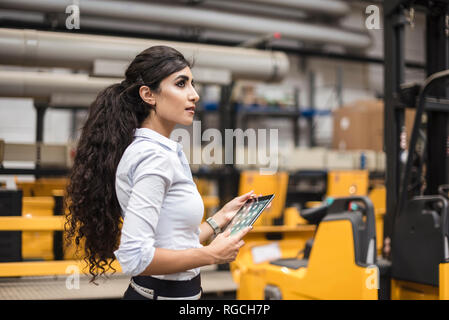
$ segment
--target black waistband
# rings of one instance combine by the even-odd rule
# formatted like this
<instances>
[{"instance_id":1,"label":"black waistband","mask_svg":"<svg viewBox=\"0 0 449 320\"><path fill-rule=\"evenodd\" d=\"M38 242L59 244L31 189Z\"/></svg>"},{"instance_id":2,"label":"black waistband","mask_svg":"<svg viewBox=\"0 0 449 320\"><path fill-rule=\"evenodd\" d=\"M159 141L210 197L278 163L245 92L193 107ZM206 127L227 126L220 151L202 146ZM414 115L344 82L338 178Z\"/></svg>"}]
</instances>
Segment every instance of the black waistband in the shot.
<instances>
[{"instance_id":1,"label":"black waistband","mask_svg":"<svg viewBox=\"0 0 449 320\"><path fill-rule=\"evenodd\" d=\"M149 276L136 276L132 278L136 284L149 289L153 289L155 291L155 295L159 296L172 297L185 297L197 295L201 290L201 278L199 273L198 275L190 280L182 281L168 280L164 280L156 278Z\"/></svg>"}]
</instances>

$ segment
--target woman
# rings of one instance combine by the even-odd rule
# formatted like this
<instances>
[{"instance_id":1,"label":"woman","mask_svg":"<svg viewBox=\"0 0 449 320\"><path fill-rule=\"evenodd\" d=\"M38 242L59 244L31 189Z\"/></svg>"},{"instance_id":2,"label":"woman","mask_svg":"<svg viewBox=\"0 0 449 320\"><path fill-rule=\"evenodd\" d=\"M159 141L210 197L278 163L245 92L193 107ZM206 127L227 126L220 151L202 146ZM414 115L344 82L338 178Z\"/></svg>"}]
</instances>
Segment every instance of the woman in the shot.
<instances>
[{"instance_id":1,"label":"woman","mask_svg":"<svg viewBox=\"0 0 449 320\"><path fill-rule=\"evenodd\" d=\"M103 90L93 102L78 145L68 190L69 208L67 228L69 238L74 238L78 247L83 239L86 258L93 281L112 267L111 263L116 257L123 272L132 276L130 285L125 294L124 299L197 299L202 295L199 268L204 265L226 263L234 260L240 248L244 243L241 239L251 228L243 229L238 236L230 236L228 232L220 233L243 204L253 196L251 192L230 201L208 221L201 224L204 210L203 202L193 181L189 166L180 144L168 138L176 124L187 125L192 124L196 102L200 99L194 87L190 65L180 52L165 46L154 46L140 53L131 63L125 73L126 79ZM200 245L215 233L216 237L208 246Z\"/></svg>"}]
</instances>

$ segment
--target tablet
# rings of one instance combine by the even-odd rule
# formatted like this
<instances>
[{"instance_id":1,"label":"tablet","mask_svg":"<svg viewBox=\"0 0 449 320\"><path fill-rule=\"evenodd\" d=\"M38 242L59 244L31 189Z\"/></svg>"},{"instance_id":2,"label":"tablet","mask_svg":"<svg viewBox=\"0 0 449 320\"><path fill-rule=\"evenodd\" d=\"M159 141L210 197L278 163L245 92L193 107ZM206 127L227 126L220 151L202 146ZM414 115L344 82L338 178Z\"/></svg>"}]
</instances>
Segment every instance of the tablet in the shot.
<instances>
[{"instance_id":1,"label":"tablet","mask_svg":"<svg viewBox=\"0 0 449 320\"><path fill-rule=\"evenodd\" d=\"M225 230L231 229L231 235L232 235L245 228L245 227L252 226L263 211L270 203L274 199L274 194L270 195L259 197L255 199L249 199L240 209L233 218Z\"/></svg>"}]
</instances>

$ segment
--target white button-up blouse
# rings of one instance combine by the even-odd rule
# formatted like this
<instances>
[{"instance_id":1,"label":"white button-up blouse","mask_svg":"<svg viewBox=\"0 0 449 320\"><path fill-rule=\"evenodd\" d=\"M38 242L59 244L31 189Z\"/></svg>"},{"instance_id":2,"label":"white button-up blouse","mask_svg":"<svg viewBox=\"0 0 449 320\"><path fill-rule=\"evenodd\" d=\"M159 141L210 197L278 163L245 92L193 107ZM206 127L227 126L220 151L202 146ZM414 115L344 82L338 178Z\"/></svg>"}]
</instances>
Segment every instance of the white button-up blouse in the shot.
<instances>
[{"instance_id":1,"label":"white button-up blouse","mask_svg":"<svg viewBox=\"0 0 449 320\"><path fill-rule=\"evenodd\" d=\"M136 276L143 272L152 261L156 248L179 250L202 247L199 241L200 226L204 211L204 205L201 197L193 180L189 164L182 149L182 145L148 128L137 128L135 132L135 138L125 151L119 163L116 173L116 194L122 210L123 221L119 248L114 253L124 273L129 275ZM155 275L158 279L173 280L189 280L199 274L199 268L174 274L164 275Z\"/></svg>"}]
</instances>

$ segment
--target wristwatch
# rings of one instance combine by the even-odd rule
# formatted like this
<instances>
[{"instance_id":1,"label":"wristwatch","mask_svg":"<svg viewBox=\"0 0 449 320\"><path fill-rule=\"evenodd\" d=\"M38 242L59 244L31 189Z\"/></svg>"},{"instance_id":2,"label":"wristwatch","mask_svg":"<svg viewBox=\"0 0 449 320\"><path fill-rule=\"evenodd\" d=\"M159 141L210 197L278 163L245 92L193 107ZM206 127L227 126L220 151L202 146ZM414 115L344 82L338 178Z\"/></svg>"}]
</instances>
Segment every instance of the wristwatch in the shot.
<instances>
[{"instance_id":1,"label":"wristwatch","mask_svg":"<svg viewBox=\"0 0 449 320\"><path fill-rule=\"evenodd\" d=\"M215 235L218 235L222 231L218 224L216 222L212 217L209 217L206 221L211 227L213 230Z\"/></svg>"}]
</instances>

